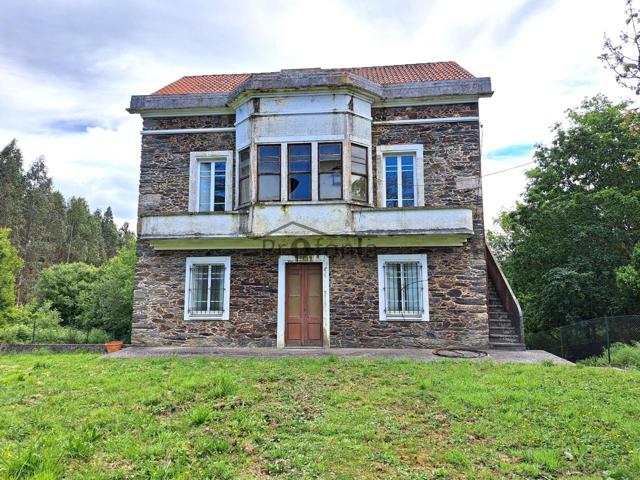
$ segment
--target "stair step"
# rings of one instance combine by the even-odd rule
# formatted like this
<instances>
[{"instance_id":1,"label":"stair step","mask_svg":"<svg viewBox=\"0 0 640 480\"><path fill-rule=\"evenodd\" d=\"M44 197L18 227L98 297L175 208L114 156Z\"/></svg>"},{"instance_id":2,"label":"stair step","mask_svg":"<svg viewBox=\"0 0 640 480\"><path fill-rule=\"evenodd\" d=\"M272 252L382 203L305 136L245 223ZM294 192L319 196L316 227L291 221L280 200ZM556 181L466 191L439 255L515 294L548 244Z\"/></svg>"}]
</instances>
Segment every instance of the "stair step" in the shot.
<instances>
[{"instance_id":1,"label":"stair step","mask_svg":"<svg viewBox=\"0 0 640 480\"><path fill-rule=\"evenodd\" d=\"M510 335L506 334L495 334L491 333L490 332L489 337L490 342L507 343L515 343L519 342L518 335L514 334Z\"/></svg>"},{"instance_id":2,"label":"stair step","mask_svg":"<svg viewBox=\"0 0 640 480\"><path fill-rule=\"evenodd\" d=\"M512 343L494 342L490 342L490 348L498 350L521 351L526 350L525 344L519 343Z\"/></svg>"},{"instance_id":3,"label":"stair step","mask_svg":"<svg viewBox=\"0 0 640 480\"><path fill-rule=\"evenodd\" d=\"M517 336L517 333L515 329L511 326L502 326L498 327L490 325L489 329L490 333L490 335L513 335Z\"/></svg>"}]
</instances>

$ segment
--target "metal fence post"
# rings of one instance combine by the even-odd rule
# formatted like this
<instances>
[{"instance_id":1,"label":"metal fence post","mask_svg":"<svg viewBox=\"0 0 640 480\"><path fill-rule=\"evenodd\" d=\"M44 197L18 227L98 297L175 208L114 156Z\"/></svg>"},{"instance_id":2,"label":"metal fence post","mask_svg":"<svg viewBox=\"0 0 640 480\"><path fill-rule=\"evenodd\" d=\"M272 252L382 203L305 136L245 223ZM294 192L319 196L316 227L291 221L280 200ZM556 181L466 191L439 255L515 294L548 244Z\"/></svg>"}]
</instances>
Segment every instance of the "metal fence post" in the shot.
<instances>
[{"instance_id":1,"label":"metal fence post","mask_svg":"<svg viewBox=\"0 0 640 480\"><path fill-rule=\"evenodd\" d=\"M608 317L605 317L606 335L606 342L608 359L608 363L610 366L611 362L610 341L609 324Z\"/></svg>"}]
</instances>

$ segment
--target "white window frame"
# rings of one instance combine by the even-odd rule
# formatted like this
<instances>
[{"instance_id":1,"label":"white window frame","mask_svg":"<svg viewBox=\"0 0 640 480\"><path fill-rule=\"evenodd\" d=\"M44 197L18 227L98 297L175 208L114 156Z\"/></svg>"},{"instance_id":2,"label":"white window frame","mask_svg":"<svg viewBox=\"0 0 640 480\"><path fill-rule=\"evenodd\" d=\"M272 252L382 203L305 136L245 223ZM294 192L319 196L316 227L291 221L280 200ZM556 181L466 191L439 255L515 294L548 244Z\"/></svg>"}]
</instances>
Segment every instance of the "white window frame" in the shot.
<instances>
[{"instance_id":1,"label":"white window frame","mask_svg":"<svg viewBox=\"0 0 640 480\"><path fill-rule=\"evenodd\" d=\"M378 207L383 208L402 208L401 203L401 194L399 190L398 199L399 203L398 207L386 207L386 179L385 156L399 156L411 154L414 156L414 185L415 203L414 207L424 207L424 144L403 144L401 145L380 145L376 146L378 186ZM400 170L397 175L400 179ZM398 161L399 167L401 162ZM406 208L414 208L412 207L403 207Z\"/></svg>"},{"instance_id":2,"label":"white window frame","mask_svg":"<svg viewBox=\"0 0 640 480\"><path fill-rule=\"evenodd\" d=\"M210 320L229 320L230 288L231 256L220 256L218 257L186 257L185 285L184 320L187 321ZM189 315L190 295L191 270L194 265L224 265L223 294L223 309L222 314L210 315Z\"/></svg>"},{"instance_id":3,"label":"white window frame","mask_svg":"<svg viewBox=\"0 0 640 480\"><path fill-rule=\"evenodd\" d=\"M206 212L199 212L199 191L200 163L205 162L226 161L225 167L225 204L224 211L232 211L232 189L233 157L233 151L229 150L224 151L190 152L189 185L189 212L200 213L208 213ZM214 173L212 167L212 183Z\"/></svg>"},{"instance_id":4,"label":"white window frame","mask_svg":"<svg viewBox=\"0 0 640 480\"><path fill-rule=\"evenodd\" d=\"M379 297L379 313L381 321L429 321L428 284L427 254L391 254L389 255L378 255L378 275ZM422 302L423 310L421 315L412 316L408 315L396 316L388 316L386 313L386 296L385 283L386 281L384 267L385 263L402 263L405 262L419 262L422 270Z\"/></svg>"}]
</instances>

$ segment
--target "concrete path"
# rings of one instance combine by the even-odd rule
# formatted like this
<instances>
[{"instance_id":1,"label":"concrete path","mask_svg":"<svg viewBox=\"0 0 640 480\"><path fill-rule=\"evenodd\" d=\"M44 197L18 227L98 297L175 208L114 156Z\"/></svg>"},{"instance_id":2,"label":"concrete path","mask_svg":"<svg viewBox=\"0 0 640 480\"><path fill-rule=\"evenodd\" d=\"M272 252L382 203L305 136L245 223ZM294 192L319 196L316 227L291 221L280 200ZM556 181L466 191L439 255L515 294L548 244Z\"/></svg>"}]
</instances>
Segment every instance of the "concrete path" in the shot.
<instances>
[{"instance_id":1,"label":"concrete path","mask_svg":"<svg viewBox=\"0 0 640 480\"><path fill-rule=\"evenodd\" d=\"M446 358L434 354L435 350L427 349L379 349L357 348L334 348L330 349L314 348L287 348L283 349L267 348L233 348L211 347L129 347L111 354L107 354L102 357L106 359L133 358L149 358L170 357L187 358L201 356L229 359L246 359L250 358L269 359L313 358L320 359L332 356L343 359L404 359L424 361L444 360ZM558 364L572 365L574 364L543 350L511 351L498 350L486 350L487 355L475 360L489 360L502 363L538 363L546 360Z\"/></svg>"}]
</instances>

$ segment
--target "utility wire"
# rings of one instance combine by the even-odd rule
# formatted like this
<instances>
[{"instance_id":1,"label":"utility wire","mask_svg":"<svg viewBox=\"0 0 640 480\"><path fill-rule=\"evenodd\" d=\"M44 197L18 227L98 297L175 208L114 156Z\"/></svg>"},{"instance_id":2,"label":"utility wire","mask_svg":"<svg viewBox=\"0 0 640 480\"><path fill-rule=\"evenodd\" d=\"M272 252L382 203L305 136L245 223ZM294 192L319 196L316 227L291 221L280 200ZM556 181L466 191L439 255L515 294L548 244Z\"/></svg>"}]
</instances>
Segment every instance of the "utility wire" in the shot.
<instances>
[{"instance_id":1,"label":"utility wire","mask_svg":"<svg viewBox=\"0 0 640 480\"><path fill-rule=\"evenodd\" d=\"M534 161L530 161L530 162L525 163L508 168L501 170L489 173L482 175L482 177L485 177L493 175L498 174L512 170L536 163Z\"/></svg>"}]
</instances>

